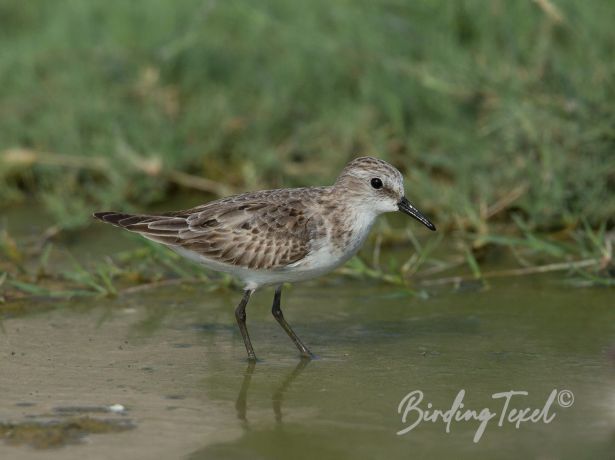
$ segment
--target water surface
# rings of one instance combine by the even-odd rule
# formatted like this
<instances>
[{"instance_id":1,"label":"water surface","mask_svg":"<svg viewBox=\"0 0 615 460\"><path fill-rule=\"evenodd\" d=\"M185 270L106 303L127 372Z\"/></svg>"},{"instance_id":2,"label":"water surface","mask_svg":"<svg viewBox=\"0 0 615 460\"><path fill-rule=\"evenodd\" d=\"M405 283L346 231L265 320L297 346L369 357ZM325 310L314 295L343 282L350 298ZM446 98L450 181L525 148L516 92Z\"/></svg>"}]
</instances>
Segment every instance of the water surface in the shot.
<instances>
[{"instance_id":1,"label":"water surface","mask_svg":"<svg viewBox=\"0 0 615 460\"><path fill-rule=\"evenodd\" d=\"M271 289L257 293L248 307L248 323L259 362L253 367L246 362L243 343L234 323L233 309L241 294L232 292L210 293L205 285L166 288L116 299L37 302L21 314L14 308L3 316L0 338L0 422L52 421L64 418L63 408L84 408L87 417L128 421L133 429L82 435L80 441L49 449L0 442L0 458L181 458L198 459L221 458L334 458L483 458L590 459L611 458L615 447L615 313L612 290L567 288L553 277L500 280L487 290L439 291L422 300L390 286L345 282L315 282L286 289L282 298L286 318L319 359L302 363L292 343L270 315ZM406 426L397 411L401 399L412 390L421 390L434 408L449 409L459 390L464 389L466 408L500 411L502 404L490 395L511 390L527 391L529 396L511 400L511 408L542 408L551 390L569 390L575 397L571 408L553 403L553 421L497 427L497 420L490 422L478 444L473 442L479 421L454 422L446 434L445 424L424 422L402 437L395 434ZM122 413L88 413L88 409L116 404L126 407Z\"/></svg>"}]
</instances>

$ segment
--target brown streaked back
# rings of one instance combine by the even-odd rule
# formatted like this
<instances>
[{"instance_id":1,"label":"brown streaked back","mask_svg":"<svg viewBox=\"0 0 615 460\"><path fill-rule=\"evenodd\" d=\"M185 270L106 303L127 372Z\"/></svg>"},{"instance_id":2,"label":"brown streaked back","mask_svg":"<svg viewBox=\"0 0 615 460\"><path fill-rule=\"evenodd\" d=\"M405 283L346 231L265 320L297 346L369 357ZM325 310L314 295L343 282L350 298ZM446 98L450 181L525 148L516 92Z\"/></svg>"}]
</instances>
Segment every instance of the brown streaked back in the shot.
<instances>
[{"instance_id":1,"label":"brown streaked back","mask_svg":"<svg viewBox=\"0 0 615 460\"><path fill-rule=\"evenodd\" d=\"M248 193L211 202L193 209L157 215L135 215L112 212L101 212L93 214L97 219L140 234L151 240L192 251L212 261L257 270L268 270L285 267L304 258L310 252L314 239L323 233L324 219L317 213L318 203L331 189L326 187L319 188L285 189Z\"/></svg>"}]
</instances>

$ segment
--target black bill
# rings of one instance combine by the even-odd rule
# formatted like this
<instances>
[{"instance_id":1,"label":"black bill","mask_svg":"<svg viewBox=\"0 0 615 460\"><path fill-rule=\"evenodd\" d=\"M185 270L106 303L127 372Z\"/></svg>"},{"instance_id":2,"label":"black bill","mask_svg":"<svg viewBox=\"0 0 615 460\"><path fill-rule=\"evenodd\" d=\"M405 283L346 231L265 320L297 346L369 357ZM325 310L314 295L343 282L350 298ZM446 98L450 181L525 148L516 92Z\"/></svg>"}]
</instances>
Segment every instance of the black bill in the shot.
<instances>
[{"instance_id":1,"label":"black bill","mask_svg":"<svg viewBox=\"0 0 615 460\"><path fill-rule=\"evenodd\" d=\"M416 219L422 223L428 228L433 231L437 230L436 229L435 225L432 223L419 211L404 197L402 197L398 204L398 207L400 211L405 213Z\"/></svg>"}]
</instances>

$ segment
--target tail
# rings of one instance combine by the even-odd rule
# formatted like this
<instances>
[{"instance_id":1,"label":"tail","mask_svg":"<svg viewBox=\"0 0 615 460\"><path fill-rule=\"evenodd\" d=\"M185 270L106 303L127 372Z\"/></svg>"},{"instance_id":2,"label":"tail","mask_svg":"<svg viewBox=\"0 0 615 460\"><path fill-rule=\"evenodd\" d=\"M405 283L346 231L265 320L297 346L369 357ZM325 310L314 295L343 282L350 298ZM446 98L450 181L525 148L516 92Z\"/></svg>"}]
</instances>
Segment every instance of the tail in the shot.
<instances>
[{"instance_id":1,"label":"tail","mask_svg":"<svg viewBox=\"0 0 615 460\"><path fill-rule=\"evenodd\" d=\"M133 224L139 222L143 220L145 216L141 216L129 214L115 212L109 211L104 212L97 212L93 214L93 217L103 222L112 224L119 227L126 228L127 225Z\"/></svg>"},{"instance_id":2,"label":"tail","mask_svg":"<svg viewBox=\"0 0 615 460\"><path fill-rule=\"evenodd\" d=\"M187 224L184 218L164 216L138 215L106 211L108 212L97 212L93 214L93 217L101 221L133 232L138 233L147 238L160 243L173 245L178 242L179 233Z\"/></svg>"}]
</instances>

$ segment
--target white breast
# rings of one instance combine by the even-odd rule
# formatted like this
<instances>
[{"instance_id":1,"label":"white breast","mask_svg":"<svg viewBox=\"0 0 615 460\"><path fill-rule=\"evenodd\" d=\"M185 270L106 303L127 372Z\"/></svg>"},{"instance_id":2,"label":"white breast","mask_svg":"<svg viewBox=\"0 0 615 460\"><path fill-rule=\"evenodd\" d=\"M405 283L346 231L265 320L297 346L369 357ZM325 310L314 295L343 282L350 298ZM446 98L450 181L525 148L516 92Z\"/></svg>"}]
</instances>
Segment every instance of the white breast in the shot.
<instances>
[{"instance_id":1,"label":"white breast","mask_svg":"<svg viewBox=\"0 0 615 460\"><path fill-rule=\"evenodd\" d=\"M294 263L290 267L301 270L315 270L320 272L320 274L330 271L341 265L354 256L361 247L370 231L376 216L371 213L356 213L353 217L350 237L344 247L340 247L333 242L332 235L336 230L332 228L328 229L327 235L317 242L314 242L314 249L303 259Z\"/></svg>"}]
</instances>

